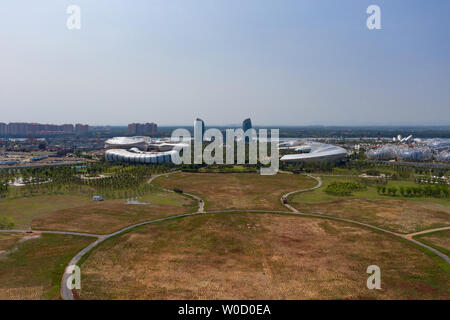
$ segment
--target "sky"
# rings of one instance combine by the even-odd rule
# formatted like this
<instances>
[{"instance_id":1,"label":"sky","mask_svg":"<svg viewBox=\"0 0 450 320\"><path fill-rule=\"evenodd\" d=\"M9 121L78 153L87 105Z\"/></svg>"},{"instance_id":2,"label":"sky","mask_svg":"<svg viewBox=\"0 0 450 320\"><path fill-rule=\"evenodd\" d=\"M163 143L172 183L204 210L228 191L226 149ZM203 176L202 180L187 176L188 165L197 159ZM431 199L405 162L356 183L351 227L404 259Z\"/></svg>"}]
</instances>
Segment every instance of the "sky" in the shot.
<instances>
[{"instance_id":1,"label":"sky","mask_svg":"<svg viewBox=\"0 0 450 320\"><path fill-rule=\"evenodd\" d=\"M1 0L0 5L0 122L87 123L93 125L123 125L134 122L156 122L159 126L192 124L195 118L200 117L209 125L235 124L250 116L254 125L450 125L450 0L440 0L224 0ZM374 4L381 8L381 30L369 30L366 25L368 6ZM69 5L78 5L81 10L81 30L69 30L66 26Z\"/></svg>"}]
</instances>

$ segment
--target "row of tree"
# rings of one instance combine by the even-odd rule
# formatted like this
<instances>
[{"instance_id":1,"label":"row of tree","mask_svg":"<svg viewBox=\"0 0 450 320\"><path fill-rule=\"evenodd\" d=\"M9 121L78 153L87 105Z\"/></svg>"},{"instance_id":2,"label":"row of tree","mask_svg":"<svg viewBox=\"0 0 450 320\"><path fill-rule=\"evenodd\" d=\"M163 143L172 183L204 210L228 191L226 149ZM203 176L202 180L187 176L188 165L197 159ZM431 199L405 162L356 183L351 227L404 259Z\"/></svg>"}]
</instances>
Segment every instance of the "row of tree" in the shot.
<instances>
[{"instance_id":1,"label":"row of tree","mask_svg":"<svg viewBox=\"0 0 450 320\"><path fill-rule=\"evenodd\" d=\"M377 191L379 194L395 196L399 194L404 197L420 197L427 196L425 197L447 198L449 195L449 191L447 185L426 185L424 186L399 186L401 187L393 186L389 187L381 186L377 186Z\"/></svg>"}]
</instances>

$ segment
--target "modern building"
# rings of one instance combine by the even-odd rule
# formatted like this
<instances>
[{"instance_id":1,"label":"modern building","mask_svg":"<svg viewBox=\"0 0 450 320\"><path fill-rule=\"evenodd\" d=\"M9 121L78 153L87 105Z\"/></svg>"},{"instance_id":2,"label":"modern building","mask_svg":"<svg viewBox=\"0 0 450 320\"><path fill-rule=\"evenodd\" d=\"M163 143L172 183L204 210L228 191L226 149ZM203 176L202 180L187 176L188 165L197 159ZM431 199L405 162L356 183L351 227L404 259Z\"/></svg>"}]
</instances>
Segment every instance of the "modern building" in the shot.
<instances>
[{"instance_id":1,"label":"modern building","mask_svg":"<svg viewBox=\"0 0 450 320\"><path fill-rule=\"evenodd\" d=\"M142 124L138 123L133 123L128 125L128 133L129 135L138 136L154 136L157 132L157 124L153 123L146 123Z\"/></svg>"},{"instance_id":2,"label":"modern building","mask_svg":"<svg viewBox=\"0 0 450 320\"><path fill-rule=\"evenodd\" d=\"M75 133L78 135L80 135L88 133L89 129L89 125L77 124L75 126Z\"/></svg>"},{"instance_id":3,"label":"modern building","mask_svg":"<svg viewBox=\"0 0 450 320\"><path fill-rule=\"evenodd\" d=\"M300 153L296 154L290 154L283 156L280 160L287 163L307 162L320 161L337 161L342 159L348 154L347 150L341 147L333 145L315 142L311 142L300 146L294 146L289 148Z\"/></svg>"},{"instance_id":4,"label":"modern building","mask_svg":"<svg viewBox=\"0 0 450 320\"><path fill-rule=\"evenodd\" d=\"M151 164L172 163L172 156L178 152L174 150L163 152L147 152L141 151L136 148L131 148L130 150L116 149L107 150L105 153L105 159L108 161L126 162L131 163Z\"/></svg>"},{"instance_id":5,"label":"modern building","mask_svg":"<svg viewBox=\"0 0 450 320\"><path fill-rule=\"evenodd\" d=\"M250 118L248 118L243 121L243 123L242 128L245 133L247 130L252 128L252 123Z\"/></svg>"},{"instance_id":6,"label":"modern building","mask_svg":"<svg viewBox=\"0 0 450 320\"><path fill-rule=\"evenodd\" d=\"M200 138L200 133L195 133L196 129L198 129L197 130L201 128L201 137L202 141L205 133L205 123L202 119L198 118L197 118L194 123L194 135L198 135Z\"/></svg>"},{"instance_id":7,"label":"modern building","mask_svg":"<svg viewBox=\"0 0 450 320\"><path fill-rule=\"evenodd\" d=\"M0 123L0 136L8 134L7 133L7 124L5 123Z\"/></svg>"},{"instance_id":8,"label":"modern building","mask_svg":"<svg viewBox=\"0 0 450 320\"><path fill-rule=\"evenodd\" d=\"M123 149L138 148L141 150L147 150L149 145L151 144L151 138L147 137L115 137L105 141L105 148L108 149Z\"/></svg>"},{"instance_id":9,"label":"modern building","mask_svg":"<svg viewBox=\"0 0 450 320\"><path fill-rule=\"evenodd\" d=\"M105 146L106 149L105 156L106 161L114 161L121 162L150 164L167 163L171 163L173 155L178 154L179 150L188 145L187 143L173 143L166 141L159 140L153 142L151 138L147 137L116 137L106 141Z\"/></svg>"}]
</instances>

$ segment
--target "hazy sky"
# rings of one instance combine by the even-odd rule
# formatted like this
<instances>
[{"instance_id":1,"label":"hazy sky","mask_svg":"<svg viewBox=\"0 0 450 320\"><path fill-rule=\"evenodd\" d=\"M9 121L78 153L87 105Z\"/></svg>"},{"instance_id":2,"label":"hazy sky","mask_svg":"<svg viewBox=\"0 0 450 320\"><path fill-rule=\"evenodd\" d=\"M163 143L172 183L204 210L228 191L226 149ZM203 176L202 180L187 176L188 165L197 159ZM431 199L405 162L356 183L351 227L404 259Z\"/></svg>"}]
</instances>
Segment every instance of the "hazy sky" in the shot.
<instances>
[{"instance_id":1,"label":"hazy sky","mask_svg":"<svg viewBox=\"0 0 450 320\"><path fill-rule=\"evenodd\" d=\"M450 0L389 0L93 0L0 0L0 122L20 121L50 123L125 124L132 122L154 121L160 125L191 124L196 117L202 117L208 125L237 123L250 116L255 125L450 124ZM81 31L69 31L66 27L67 7L72 4L81 6ZM366 26L366 9L371 4L380 5L382 30L368 30Z\"/></svg>"}]
</instances>

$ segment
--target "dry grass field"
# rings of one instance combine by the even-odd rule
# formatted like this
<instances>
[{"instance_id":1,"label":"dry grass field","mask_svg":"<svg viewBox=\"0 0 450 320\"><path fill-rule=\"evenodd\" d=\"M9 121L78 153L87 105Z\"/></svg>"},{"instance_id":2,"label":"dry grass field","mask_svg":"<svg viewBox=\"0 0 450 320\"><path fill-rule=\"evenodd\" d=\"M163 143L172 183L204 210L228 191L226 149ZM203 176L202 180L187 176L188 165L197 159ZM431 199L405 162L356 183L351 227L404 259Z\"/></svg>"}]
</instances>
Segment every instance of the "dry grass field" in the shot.
<instances>
[{"instance_id":1,"label":"dry grass field","mask_svg":"<svg viewBox=\"0 0 450 320\"><path fill-rule=\"evenodd\" d=\"M298 189L309 188L317 184L317 182L311 178L300 175L288 174L279 174L271 176L262 176L256 173L179 173L167 177L163 176L155 180L154 184L162 186L169 189L179 188L186 192L192 193L199 196L205 200L205 210L240 209L287 210L280 202L280 197L287 192Z\"/></svg>"},{"instance_id":2,"label":"dry grass field","mask_svg":"<svg viewBox=\"0 0 450 320\"><path fill-rule=\"evenodd\" d=\"M83 284L81 294L81 299L450 299L450 276L448 265L434 255L425 253L410 243L386 234L375 232L346 223L287 215L267 214L223 214L209 214L163 222L138 228L132 232L107 240L92 252L82 265ZM367 290L367 266L376 264L381 268L382 290Z\"/></svg>"},{"instance_id":3,"label":"dry grass field","mask_svg":"<svg viewBox=\"0 0 450 320\"><path fill-rule=\"evenodd\" d=\"M450 225L450 206L434 203L414 201L385 199L375 199L357 198L337 200L318 203L301 203L301 197L297 197L297 201L291 203L300 211L306 213L318 213L351 219L371 224L402 233L410 233L427 229L448 226Z\"/></svg>"},{"instance_id":4,"label":"dry grass field","mask_svg":"<svg viewBox=\"0 0 450 320\"><path fill-rule=\"evenodd\" d=\"M93 241L93 238L78 237L66 235L34 234L0 234L0 300L35 299L59 299L60 282L65 266L76 253Z\"/></svg>"},{"instance_id":5,"label":"dry grass field","mask_svg":"<svg viewBox=\"0 0 450 320\"><path fill-rule=\"evenodd\" d=\"M0 200L0 215L8 216L12 218L17 226L14 227L22 229L27 228L31 225L31 221L35 218L57 210L68 209L83 206L92 203L92 201L88 196L68 195L52 195L50 196L45 196L27 197L16 199L4 199Z\"/></svg>"},{"instance_id":6,"label":"dry grass field","mask_svg":"<svg viewBox=\"0 0 450 320\"><path fill-rule=\"evenodd\" d=\"M111 233L132 224L144 221L172 215L195 211L197 207L197 203L189 198L178 195L170 194L170 198L164 194L152 197L148 196L139 200L153 200L145 204L127 204L122 200L118 200L92 203L88 205L67 209L58 210L35 218L32 222L32 228L38 230L53 230L83 232L99 234L106 234ZM178 202L173 202L175 198Z\"/></svg>"}]
</instances>

